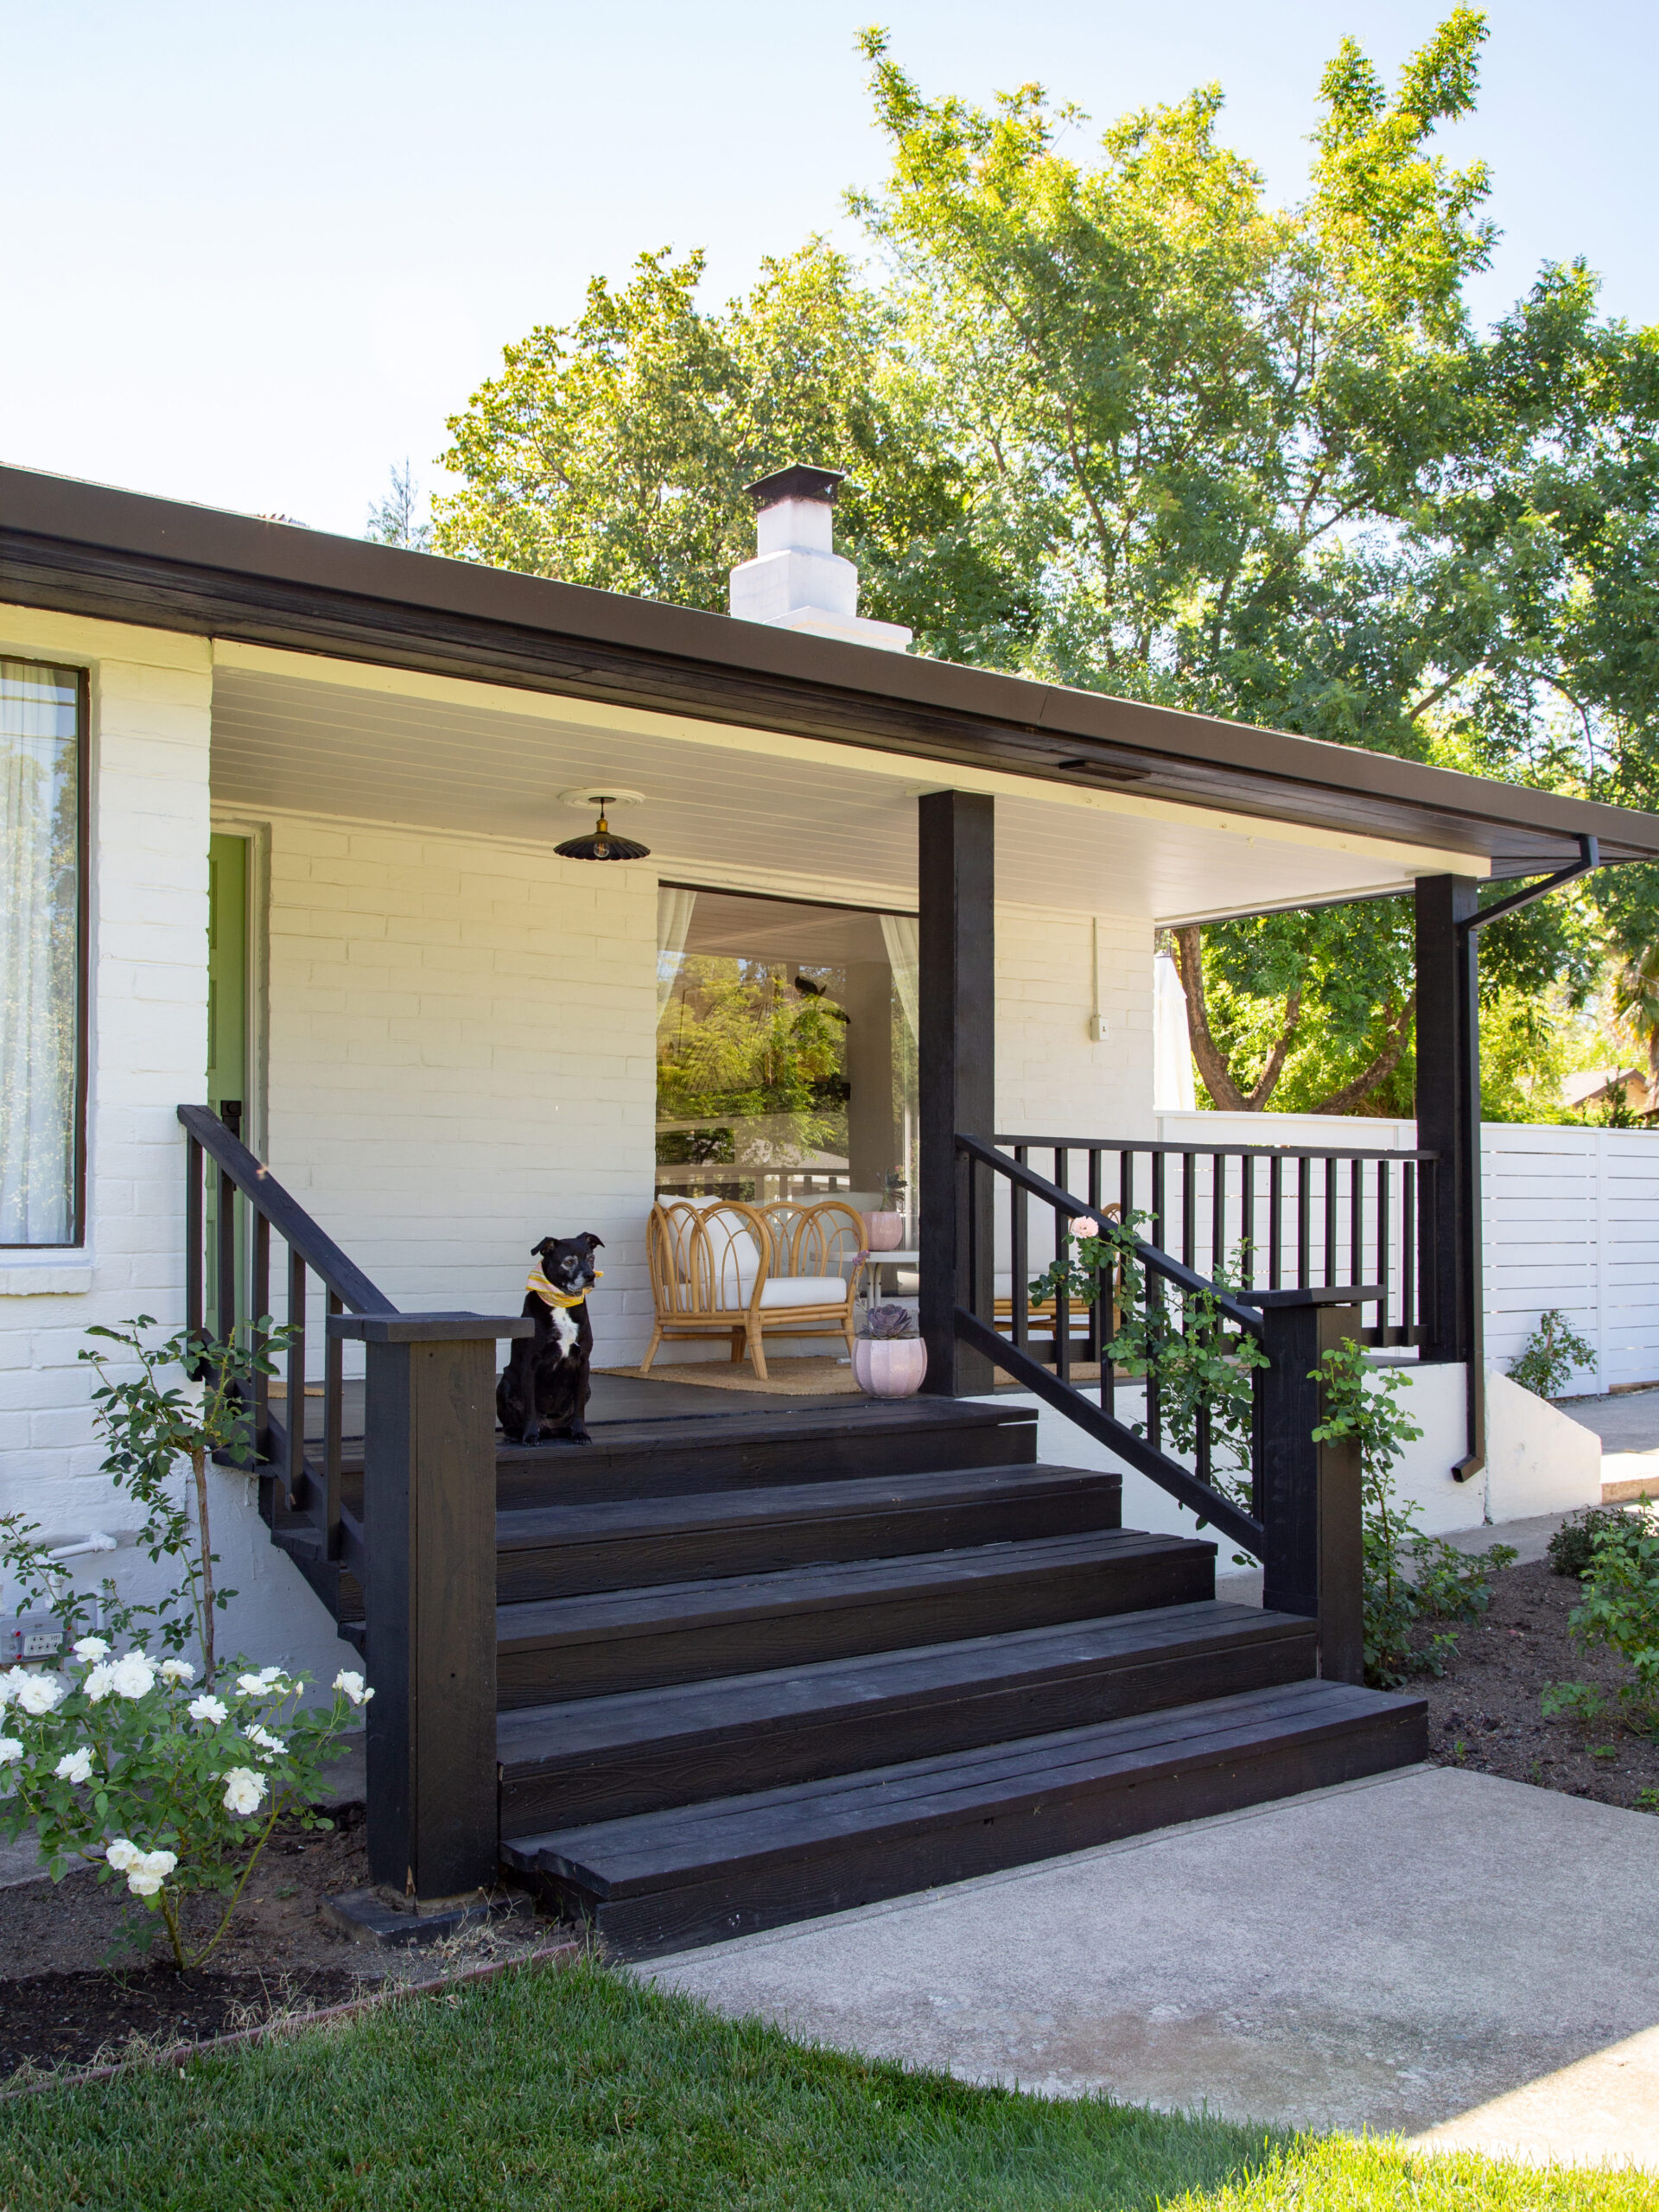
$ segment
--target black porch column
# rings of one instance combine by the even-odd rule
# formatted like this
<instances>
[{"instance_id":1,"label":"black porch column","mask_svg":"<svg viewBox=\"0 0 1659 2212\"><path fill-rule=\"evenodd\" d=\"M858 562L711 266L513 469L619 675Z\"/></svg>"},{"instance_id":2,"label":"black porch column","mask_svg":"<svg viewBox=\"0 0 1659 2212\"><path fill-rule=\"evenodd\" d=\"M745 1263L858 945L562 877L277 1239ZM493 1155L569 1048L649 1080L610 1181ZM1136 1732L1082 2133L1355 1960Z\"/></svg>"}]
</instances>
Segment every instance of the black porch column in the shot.
<instances>
[{"instance_id":1,"label":"black porch column","mask_svg":"<svg viewBox=\"0 0 1659 2212\"><path fill-rule=\"evenodd\" d=\"M1415 888L1416 1046L1416 1109L1418 1147L1438 1155L1433 1171L1421 1179L1420 1249L1424 1302L1424 1359L1466 1363L1469 1380L1468 1454L1452 1471L1465 1480L1484 1464L1484 1408L1480 1205L1480 1120L1478 936L1465 923L1478 910L1478 887L1474 880L1446 875L1418 879Z\"/></svg>"},{"instance_id":2,"label":"black porch column","mask_svg":"<svg viewBox=\"0 0 1659 2212\"><path fill-rule=\"evenodd\" d=\"M992 1249L991 1197L988 1176L979 1176L977 1236L972 1240L984 1282L970 1301L967 1174L954 1146L957 1133L991 1141L995 1117L994 925L994 800L988 796L948 791L924 795L918 801L920 1319L928 1350L926 1392L958 1397L988 1392L994 1381L991 1362L956 1341L953 1311L958 1300L988 1313Z\"/></svg>"}]
</instances>

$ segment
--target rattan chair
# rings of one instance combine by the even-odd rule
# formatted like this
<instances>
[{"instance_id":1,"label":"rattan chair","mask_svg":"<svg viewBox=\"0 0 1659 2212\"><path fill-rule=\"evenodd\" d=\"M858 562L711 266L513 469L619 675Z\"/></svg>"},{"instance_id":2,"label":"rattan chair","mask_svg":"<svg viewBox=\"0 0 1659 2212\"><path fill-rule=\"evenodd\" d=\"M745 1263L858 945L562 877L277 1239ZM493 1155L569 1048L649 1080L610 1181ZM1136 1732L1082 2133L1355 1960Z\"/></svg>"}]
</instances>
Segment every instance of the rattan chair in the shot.
<instances>
[{"instance_id":1,"label":"rattan chair","mask_svg":"<svg viewBox=\"0 0 1659 2212\"><path fill-rule=\"evenodd\" d=\"M734 1364L747 1354L757 1378L766 1380L765 1336L845 1336L850 1353L854 1335L854 1307L863 1266L861 1220L852 1208L835 1199L808 1205L782 1200L760 1208L740 1201L672 1200L654 1205L648 1222L647 1252L654 1304L654 1334L639 1372L647 1375L664 1340L725 1337Z\"/></svg>"}]
</instances>

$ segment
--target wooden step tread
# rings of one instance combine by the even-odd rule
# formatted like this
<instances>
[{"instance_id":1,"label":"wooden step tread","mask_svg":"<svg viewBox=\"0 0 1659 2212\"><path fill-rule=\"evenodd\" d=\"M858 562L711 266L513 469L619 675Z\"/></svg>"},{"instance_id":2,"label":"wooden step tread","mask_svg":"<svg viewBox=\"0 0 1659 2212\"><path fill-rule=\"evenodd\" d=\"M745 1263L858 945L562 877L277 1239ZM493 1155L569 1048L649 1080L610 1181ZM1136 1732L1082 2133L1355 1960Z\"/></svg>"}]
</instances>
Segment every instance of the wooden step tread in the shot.
<instances>
[{"instance_id":1,"label":"wooden step tread","mask_svg":"<svg viewBox=\"0 0 1659 2212\"><path fill-rule=\"evenodd\" d=\"M915 1506L942 1507L1006 1496L1018 1497L1121 1489L1121 1477L1107 1471L1039 1464L1019 1464L773 1486L765 1490L715 1491L502 1510L497 1517L499 1552L605 1541L626 1541L689 1531L739 1529Z\"/></svg>"},{"instance_id":2,"label":"wooden step tread","mask_svg":"<svg viewBox=\"0 0 1659 2212\"><path fill-rule=\"evenodd\" d=\"M593 1430L594 1445L582 1448L559 1440L532 1446L515 1446L498 1440L499 1462L512 1467L645 1446L671 1452L736 1441L779 1439L795 1446L843 1437L872 1438L918 1431L967 1431L1029 1425L1034 1418L1028 1406L996 1407L968 1401L927 1398L887 1401L847 1395L830 1406L811 1402L792 1408L786 1400L751 1394L751 1404L741 1409L720 1409L690 1421L679 1411L661 1417L607 1422Z\"/></svg>"},{"instance_id":3,"label":"wooden step tread","mask_svg":"<svg viewBox=\"0 0 1659 2212\"><path fill-rule=\"evenodd\" d=\"M1031 1629L693 1683L682 1683L504 1713L498 1719L497 1745L505 1782L531 1774L550 1764L575 1764L600 1751L684 1753L740 1731L764 1758L759 1738L804 1720L828 1723L873 1707L946 1703L991 1685L1027 1691L1101 1666L1165 1662L1203 1650L1292 1639L1313 1647L1317 1624L1302 1618L1211 1599Z\"/></svg>"},{"instance_id":4,"label":"wooden step tread","mask_svg":"<svg viewBox=\"0 0 1659 2212\"><path fill-rule=\"evenodd\" d=\"M1350 1732L1376 1722L1406 1721L1425 1711L1423 1701L1314 1680L1160 1712L779 1789L514 1840L502 1847L510 1864L550 1874L601 1901L639 1897L840 1853L849 1843L887 1850L925 1832L1010 1819L1103 1788L1122 1789Z\"/></svg>"},{"instance_id":5,"label":"wooden step tread","mask_svg":"<svg viewBox=\"0 0 1659 2212\"><path fill-rule=\"evenodd\" d=\"M1124 1569L1162 1561L1215 1557L1214 1542L1121 1530L1107 1530L870 1560L819 1564L767 1573L733 1576L499 1606L497 1642L503 1651L657 1635L709 1622L855 1606L909 1592L943 1592L1090 1564Z\"/></svg>"}]
</instances>

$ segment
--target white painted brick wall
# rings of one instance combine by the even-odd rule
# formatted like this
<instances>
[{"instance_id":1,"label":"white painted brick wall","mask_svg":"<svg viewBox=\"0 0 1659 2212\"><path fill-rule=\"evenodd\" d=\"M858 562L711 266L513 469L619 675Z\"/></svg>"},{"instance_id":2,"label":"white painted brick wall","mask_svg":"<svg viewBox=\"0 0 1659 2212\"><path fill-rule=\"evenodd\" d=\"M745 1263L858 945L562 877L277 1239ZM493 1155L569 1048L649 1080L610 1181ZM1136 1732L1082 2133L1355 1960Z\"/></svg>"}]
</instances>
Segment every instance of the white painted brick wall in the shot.
<instances>
[{"instance_id":1,"label":"white painted brick wall","mask_svg":"<svg viewBox=\"0 0 1659 2212\"><path fill-rule=\"evenodd\" d=\"M592 1304L600 1364L641 1357L651 1326L643 1234L654 1180L656 880L642 870L557 860L544 848L281 815L270 823L268 1154L275 1173L399 1306L517 1313L534 1242L590 1229L604 1239L604 1281Z\"/></svg>"},{"instance_id":2,"label":"white painted brick wall","mask_svg":"<svg viewBox=\"0 0 1659 2212\"><path fill-rule=\"evenodd\" d=\"M91 669L91 849L87 1237L77 1253L0 1254L0 1510L22 1511L58 1542L100 1529L119 1535L139 1519L103 1476L87 1402L95 1378L78 1360L88 1327L149 1313L169 1330L182 1325L183 1138L175 1114L180 1101L201 1098L205 1083L211 651L205 639L0 606L0 651ZM243 1639L270 1659L332 1671L340 1649L324 1610L269 1545L240 1477L213 1477L224 1580L245 1593L236 1620ZM141 1592L155 1578L147 1563L125 1547L108 1561L122 1587ZM97 1580L107 1561L93 1560L85 1580Z\"/></svg>"},{"instance_id":3,"label":"white painted brick wall","mask_svg":"<svg viewBox=\"0 0 1659 2212\"><path fill-rule=\"evenodd\" d=\"M998 1130L1012 1134L1149 1138L1153 1129L1152 1047L1153 931L1151 923L1103 913L1099 918L1101 1007L1108 1023L1106 1042L1096 1045L1089 1035L1093 987L1091 917L999 903L996 913L996 1112Z\"/></svg>"}]
</instances>

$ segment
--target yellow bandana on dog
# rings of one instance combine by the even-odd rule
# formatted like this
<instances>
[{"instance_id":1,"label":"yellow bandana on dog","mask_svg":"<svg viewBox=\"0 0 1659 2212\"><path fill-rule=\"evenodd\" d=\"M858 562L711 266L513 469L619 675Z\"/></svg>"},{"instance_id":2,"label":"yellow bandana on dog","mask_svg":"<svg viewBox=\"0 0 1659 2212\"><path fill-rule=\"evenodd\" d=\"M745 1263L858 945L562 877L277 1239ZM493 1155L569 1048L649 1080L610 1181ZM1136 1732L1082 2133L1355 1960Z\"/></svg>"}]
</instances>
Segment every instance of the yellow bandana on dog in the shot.
<instances>
[{"instance_id":1,"label":"yellow bandana on dog","mask_svg":"<svg viewBox=\"0 0 1659 2212\"><path fill-rule=\"evenodd\" d=\"M584 1304L587 1292L568 1293L551 1285L539 1263L528 1275L526 1288L541 1297L543 1302L556 1307L568 1309ZM602 1275L603 1270L595 1270L595 1280Z\"/></svg>"}]
</instances>

